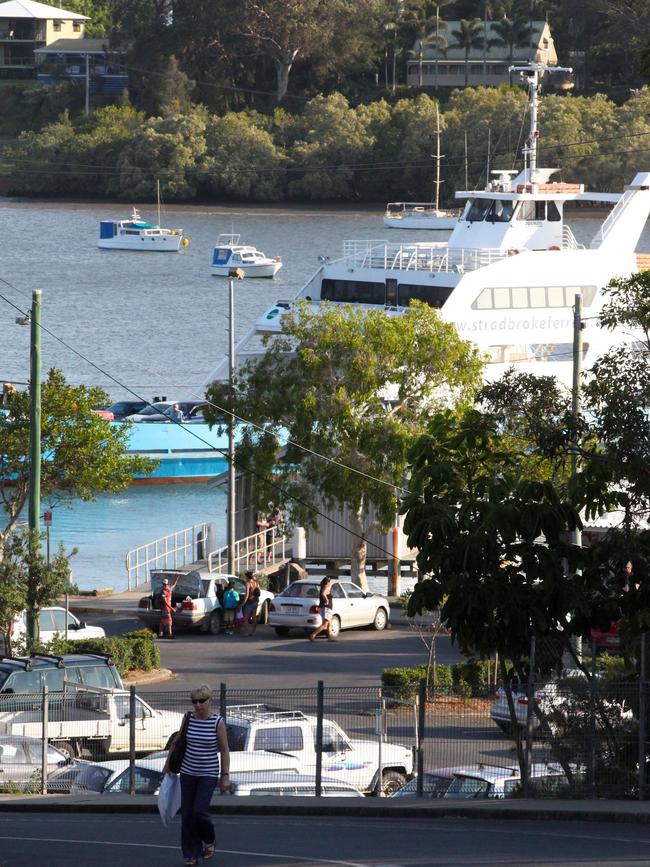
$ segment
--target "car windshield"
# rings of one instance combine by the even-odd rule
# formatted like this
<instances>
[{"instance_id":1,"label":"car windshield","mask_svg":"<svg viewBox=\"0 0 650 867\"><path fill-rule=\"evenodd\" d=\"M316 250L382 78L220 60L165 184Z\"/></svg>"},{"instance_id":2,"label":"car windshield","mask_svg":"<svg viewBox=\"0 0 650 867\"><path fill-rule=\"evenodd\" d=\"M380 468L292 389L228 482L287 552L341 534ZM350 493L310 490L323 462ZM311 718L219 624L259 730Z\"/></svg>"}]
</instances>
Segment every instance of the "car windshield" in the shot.
<instances>
[{"instance_id":1,"label":"car windshield","mask_svg":"<svg viewBox=\"0 0 650 867\"><path fill-rule=\"evenodd\" d=\"M477 798L487 793L489 785L487 781L478 778L460 775L456 775L448 788L447 795L448 798Z\"/></svg>"},{"instance_id":2,"label":"car windshield","mask_svg":"<svg viewBox=\"0 0 650 867\"><path fill-rule=\"evenodd\" d=\"M433 797L442 797L448 790L452 781L451 777L442 776L434 774L429 774L425 773L423 776L423 792ZM405 784L396 795L400 796L413 795L417 794L417 788L418 780L415 778Z\"/></svg>"},{"instance_id":3,"label":"car windshield","mask_svg":"<svg viewBox=\"0 0 650 867\"><path fill-rule=\"evenodd\" d=\"M279 595L283 597L302 598L318 598L319 594L319 588L316 584L300 581L293 583L280 594Z\"/></svg>"},{"instance_id":4,"label":"car windshield","mask_svg":"<svg viewBox=\"0 0 650 867\"><path fill-rule=\"evenodd\" d=\"M149 415L162 414L164 410L170 407L170 403L156 403L152 405L144 407L139 414L144 415Z\"/></svg>"},{"instance_id":5,"label":"car windshield","mask_svg":"<svg viewBox=\"0 0 650 867\"><path fill-rule=\"evenodd\" d=\"M75 781L75 788L85 791L101 793L106 782L113 772L111 769L92 765L87 765L81 767Z\"/></svg>"}]
</instances>

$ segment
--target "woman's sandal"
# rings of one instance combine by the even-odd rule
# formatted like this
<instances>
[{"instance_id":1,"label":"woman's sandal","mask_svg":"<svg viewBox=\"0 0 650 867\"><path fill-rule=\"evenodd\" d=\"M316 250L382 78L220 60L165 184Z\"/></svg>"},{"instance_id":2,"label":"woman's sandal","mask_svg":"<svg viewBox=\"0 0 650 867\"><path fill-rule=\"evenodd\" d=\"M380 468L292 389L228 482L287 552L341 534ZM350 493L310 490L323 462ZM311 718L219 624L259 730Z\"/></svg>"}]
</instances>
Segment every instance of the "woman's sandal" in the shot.
<instances>
[{"instance_id":1,"label":"woman's sandal","mask_svg":"<svg viewBox=\"0 0 650 867\"><path fill-rule=\"evenodd\" d=\"M203 860L210 860L214 856L215 852L215 844L205 844L203 851Z\"/></svg>"},{"instance_id":2,"label":"woman's sandal","mask_svg":"<svg viewBox=\"0 0 650 867\"><path fill-rule=\"evenodd\" d=\"M198 858L189 857L184 859L184 863L185 867L195 867L199 862Z\"/></svg>"}]
</instances>

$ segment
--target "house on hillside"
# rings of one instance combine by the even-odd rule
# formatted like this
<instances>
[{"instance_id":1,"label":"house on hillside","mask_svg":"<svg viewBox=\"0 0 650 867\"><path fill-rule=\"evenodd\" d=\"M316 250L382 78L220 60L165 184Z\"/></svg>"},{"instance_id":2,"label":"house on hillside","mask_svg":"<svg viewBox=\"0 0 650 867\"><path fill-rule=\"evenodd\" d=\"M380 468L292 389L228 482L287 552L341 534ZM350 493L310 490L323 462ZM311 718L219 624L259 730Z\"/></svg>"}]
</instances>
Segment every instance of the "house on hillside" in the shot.
<instances>
[{"instance_id":1,"label":"house on hillside","mask_svg":"<svg viewBox=\"0 0 650 867\"><path fill-rule=\"evenodd\" d=\"M9 0L0 3L0 77L14 79L36 77L36 50L49 45L60 39L71 41L83 39L86 16L32 0Z\"/></svg>"},{"instance_id":2,"label":"house on hillside","mask_svg":"<svg viewBox=\"0 0 650 867\"><path fill-rule=\"evenodd\" d=\"M433 38L431 42L417 40L411 53L413 58L407 62L407 84L413 86L453 87L476 86L495 86L512 83L509 65L534 61L557 66L558 60L549 26L546 21L531 21L510 45L501 21L487 21L487 39L484 38L483 24L477 31L471 45L467 50L460 42L460 21L446 21L446 28L438 30L440 41L437 47Z\"/></svg>"},{"instance_id":3,"label":"house on hillside","mask_svg":"<svg viewBox=\"0 0 650 867\"><path fill-rule=\"evenodd\" d=\"M128 75L124 69L125 49L108 49L107 40L99 38L86 38L75 40L61 38L45 46L35 50L37 80L44 83L53 83L62 79L75 80L84 85L87 76L89 92L106 96L119 96L128 86Z\"/></svg>"}]
</instances>

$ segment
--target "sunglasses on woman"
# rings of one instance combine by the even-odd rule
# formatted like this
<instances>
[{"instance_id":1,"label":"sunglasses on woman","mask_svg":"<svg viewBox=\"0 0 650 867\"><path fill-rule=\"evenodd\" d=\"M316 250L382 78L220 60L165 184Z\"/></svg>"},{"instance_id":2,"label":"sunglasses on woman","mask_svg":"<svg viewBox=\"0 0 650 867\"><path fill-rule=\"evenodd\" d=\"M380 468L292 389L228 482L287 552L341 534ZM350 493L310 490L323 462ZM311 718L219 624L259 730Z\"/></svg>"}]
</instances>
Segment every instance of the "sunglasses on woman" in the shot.
<instances>
[{"instance_id":1,"label":"sunglasses on woman","mask_svg":"<svg viewBox=\"0 0 650 867\"><path fill-rule=\"evenodd\" d=\"M206 698L200 698L198 699L192 698L191 701L192 704L203 704L205 703L210 699Z\"/></svg>"}]
</instances>

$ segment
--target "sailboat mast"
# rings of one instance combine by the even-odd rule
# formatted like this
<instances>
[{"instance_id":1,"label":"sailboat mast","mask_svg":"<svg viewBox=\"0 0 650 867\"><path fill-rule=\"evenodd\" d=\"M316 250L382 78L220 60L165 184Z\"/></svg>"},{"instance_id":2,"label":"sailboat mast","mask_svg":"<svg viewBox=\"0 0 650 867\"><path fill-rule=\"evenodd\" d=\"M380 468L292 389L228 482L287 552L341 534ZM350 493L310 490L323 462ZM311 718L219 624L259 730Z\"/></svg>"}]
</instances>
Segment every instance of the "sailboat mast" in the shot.
<instances>
[{"instance_id":1,"label":"sailboat mast","mask_svg":"<svg viewBox=\"0 0 650 867\"><path fill-rule=\"evenodd\" d=\"M436 168L435 191L435 209L437 213L439 209L439 193L441 181L440 180L440 163L441 159L440 138L440 127L439 108L436 102Z\"/></svg>"},{"instance_id":2,"label":"sailboat mast","mask_svg":"<svg viewBox=\"0 0 650 867\"><path fill-rule=\"evenodd\" d=\"M158 221L158 226L161 227L161 214L160 191L160 182L157 178L157 199Z\"/></svg>"}]
</instances>

